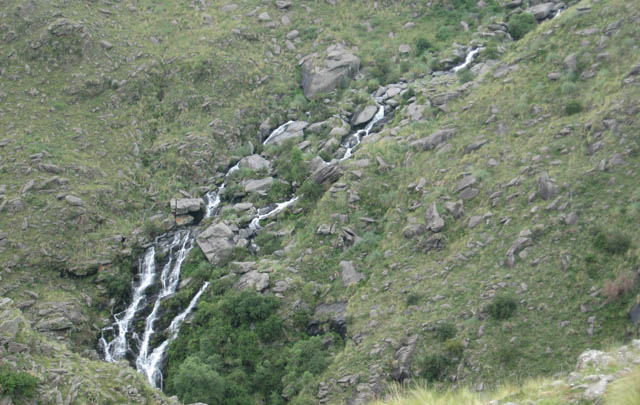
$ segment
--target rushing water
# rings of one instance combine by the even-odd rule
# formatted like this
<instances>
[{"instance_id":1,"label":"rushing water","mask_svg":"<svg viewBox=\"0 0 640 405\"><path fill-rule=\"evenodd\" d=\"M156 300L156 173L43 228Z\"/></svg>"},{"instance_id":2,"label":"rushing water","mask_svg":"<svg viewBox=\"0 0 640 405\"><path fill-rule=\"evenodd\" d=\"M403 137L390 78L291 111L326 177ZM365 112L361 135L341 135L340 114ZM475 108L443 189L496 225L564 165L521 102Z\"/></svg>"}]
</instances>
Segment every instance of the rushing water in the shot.
<instances>
[{"instance_id":1,"label":"rushing water","mask_svg":"<svg viewBox=\"0 0 640 405\"><path fill-rule=\"evenodd\" d=\"M132 285L133 290L131 304L122 312L114 315L115 322L102 330L102 334L98 344L105 361L111 362L134 357L136 369L145 376L151 385L156 388L162 388L162 368L168 346L178 335L180 327L190 313L194 310L200 297L210 284L205 282L191 300L188 306L172 320L169 326L164 332L165 340L153 349L151 345L152 339L158 332L154 326L161 315L162 302L174 294L178 289L182 265L188 254L194 245L196 234L192 230L184 229L175 232L171 235L158 238L145 252L139 263L139 280ZM341 161L351 157L354 149L360 144L363 137L369 135L374 125L384 119L384 107L380 105L376 114L364 128L349 135L341 144L346 150ZM260 221L278 214L296 202L300 196L293 196L289 200L260 209L248 226L252 233L260 229ZM217 190L205 193L205 218L217 215L221 202L221 195L226 187L224 183ZM293 121L289 121L274 130L262 144L266 144L284 132ZM138 319L151 308L144 320L144 329L140 335L134 329L134 320ZM237 163L226 172L225 179L239 168ZM160 287L157 293L150 294L146 291L152 286ZM159 274L157 270L159 262L165 262ZM131 347L131 341L137 343L136 347ZM110 341L104 335L113 337Z\"/></svg>"},{"instance_id":2,"label":"rushing water","mask_svg":"<svg viewBox=\"0 0 640 405\"><path fill-rule=\"evenodd\" d=\"M478 53L485 49L486 48L480 47L475 49L471 49L467 54L464 62L461 64L452 68L451 70L455 73L459 71L468 67Z\"/></svg>"}]
</instances>

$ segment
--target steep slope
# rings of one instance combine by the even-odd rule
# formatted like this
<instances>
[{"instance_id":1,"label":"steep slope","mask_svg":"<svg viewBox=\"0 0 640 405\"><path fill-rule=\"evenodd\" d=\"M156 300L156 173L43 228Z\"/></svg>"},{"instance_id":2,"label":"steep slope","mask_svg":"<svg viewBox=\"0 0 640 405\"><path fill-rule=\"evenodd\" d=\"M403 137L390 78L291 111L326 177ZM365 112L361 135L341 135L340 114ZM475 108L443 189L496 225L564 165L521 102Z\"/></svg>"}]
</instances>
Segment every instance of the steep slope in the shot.
<instances>
[{"instance_id":1,"label":"steep slope","mask_svg":"<svg viewBox=\"0 0 640 405\"><path fill-rule=\"evenodd\" d=\"M627 315L637 289L637 242L634 225L638 214L635 185L638 141L637 35L638 9L634 4L615 2L578 4L511 45L495 68L477 66L478 77L462 85L469 77L439 76L409 81L400 87L412 91L381 132L371 137L344 166L345 172L308 214L284 213L267 233L278 240L274 258L253 264L256 272L269 273L272 286L281 281L290 287L284 294L285 315L301 308L316 308L314 326L332 317L326 306L331 303L337 335L326 341L332 361L320 377L306 379L297 402L362 403L383 392L389 380L411 381L421 376L442 385L465 384L480 390L507 380L552 373L571 367L577 355L588 347L600 347L625 339L633 330ZM207 363L203 341L216 311L205 311L180 338L168 370L170 377L187 353L177 347L191 346L190 354ZM212 362L211 366L222 374L230 367ZM205 302L225 302L219 292ZM408 112L422 108L423 114L411 119Z\"/></svg>"},{"instance_id":2,"label":"steep slope","mask_svg":"<svg viewBox=\"0 0 640 405\"><path fill-rule=\"evenodd\" d=\"M372 4L345 2L225 2L162 3L148 1L86 4L5 0L0 16L2 42L0 120L7 137L2 141L0 227L1 292L12 298L41 334L76 343L72 348L95 358L96 333L127 302L137 254L157 235L177 226L169 202L172 197L197 197L226 183L221 212L195 229L225 230L224 243L192 250L180 277L186 282L163 308L169 315L185 307L204 280L213 283L171 347L165 371L166 389L186 402L233 403L363 403L383 394L391 381L411 382L424 377L439 386L465 385L477 390L530 376L547 375L573 367L574 358L584 349L603 347L638 333L626 318L637 292L638 240L634 233L639 211L636 183L638 141L638 5L620 0L579 3L537 26L515 3L455 1L429 4L382 1ZM354 62L358 55L362 67L350 87L342 80L332 93L312 98L307 63ZM369 121L377 103L385 105L386 117L344 162L346 135ZM293 195L302 196L291 208L263 221L256 235L249 224L270 204L287 200ZM286 133L290 141L261 145L268 134L289 119L300 129ZM472 49L477 58L455 75L445 71L461 64ZM223 174L242 157L245 164L226 179ZM163 331L171 320L166 316L157 327ZM525 38L513 43L507 31ZM546 14L563 7L546 4Z\"/></svg>"}]
</instances>

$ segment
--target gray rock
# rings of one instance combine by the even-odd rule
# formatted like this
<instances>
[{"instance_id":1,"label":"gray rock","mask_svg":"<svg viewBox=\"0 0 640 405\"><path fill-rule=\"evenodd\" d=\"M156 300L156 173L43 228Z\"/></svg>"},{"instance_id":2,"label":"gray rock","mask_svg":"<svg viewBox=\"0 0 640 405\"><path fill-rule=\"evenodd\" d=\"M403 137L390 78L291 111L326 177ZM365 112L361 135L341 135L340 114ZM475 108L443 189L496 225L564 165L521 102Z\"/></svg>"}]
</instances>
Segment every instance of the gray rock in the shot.
<instances>
[{"instance_id":1,"label":"gray rock","mask_svg":"<svg viewBox=\"0 0 640 405\"><path fill-rule=\"evenodd\" d=\"M346 319L347 313L347 302L337 302L339 303L327 304L321 304L316 307L313 314L312 319L309 324L307 330L310 335L315 336L326 332L325 326L341 335L342 337L346 337L347 327Z\"/></svg>"},{"instance_id":2,"label":"gray rock","mask_svg":"<svg viewBox=\"0 0 640 405\"><path fill-rule=\"evenodd\" d=\"M525 12L532 14L539 21L543 20L548 17L552 10L553 10L554 4L553 2L549 2L545 3L542 3L526 9Z\"/></svg>"},{"instance_id":3,"label":"gray rock","mask_svg":"<svg viewBox=\"0 0 640 405\"><path fill-rule=\"evenodd\" d=\"M525 248L531 245L531 239L529 238L520 236L515 240L510 248L507 252L507 258L506 265L512 268L515 263L515 255L517 254Z\"/></svg>"},{"instance_id":4,"label":"gray rock","mask_svg":"<svg viewBox=\"0 0 640 405\"><path fill-rule=\"evenodd\" d=\"M547 200L553 199L557 194L557 186L551 181L547 172L542 172L537 181L537 188L538 194L542 199Z\"/></svg>"},{"instance_id":5,"label":"gray rock","mask_svg":"<svg viewBox=\"0 0 640 405\"><path fill-rule=\"evenodd\" d=\"M457 196L463 200L469 200L474 198L479 194L479 190L475 188L466 188Z\"/></svg>"},{"instance_id":6,"label":"gray rock","mask_svg":"<svg viewBox=\"0 0 640 405\"><path fill-rule=\"evenodd\" d=\"M242 262L234 261L229 264L230 267L233 272L237 274L244 274L251 271L255 270L256 262Z\"/></svg>"},{"instance_id":7,"label":"gray rock","mask_svg":"<svg viewBox=\"0 0 640 405\"><path fill-rule=\"evenodd\" d=\"M416 244L416 249L425 253L426 253L432 250L440 250L444 248L446 243L446 237L441 233L436 233L427 238L422 240Z\"/></svg>"},{"instance_id":8,"label":"gray rock","mask_svg":"<svg viewBox=\"0 0 640 405\"><path fill-rule=\"evenodd\" d=\"M180 199L171 199L170 204L172 213L177 216L180 215L191 214L196 213L202 210L205 205L204 201L200 198L184 198Z\"/></svg>"},{"instance_id":9,"label":"gray rock","mask_svg":"<svg viewBox=\"0 0 640 405\"><path fill-rule=\"evenodd\" d=\"M300 140L304 138L304 129L308 126L308 122L304 121L294 121L286 127L284 131L278 135L270 139L269 140L268 144L280 145L286 141L291 139Z\"/></svg>"},{"instance_id":10,"label":"gray rock","mask_svg":"<svg viewBox=\"0 0 640 405\"><path fill-rule=\"evenodd\" d=\"M477 181L475 177L468 175L469 176L465 176L462 180L460 180L454 189L454 192L457 193L474 185Z\"/></svg>"},{"instance_id":11,"label":"gray rock","mask_svg":"<svg viewBox=\"0 0 640 405\"><path fill-rule=\"evenodd\" d=\"M437 107L442 106L455 99L459 97L460 93L456 92L448 92L444 93L441 93L433 96L430 100L432 105L436 106Z\"/></svg>"},{"instance_id":12,"label":"gray rock","mask_svg":"<svg viewBox=\"0 0 640 405\"><path fill-rule=\"evenodd\" d=\"M424 151L433 149L439 145L445 142L452 137L457 133L457 129L441 129L430 135L428 137L417 140L410 143L409 146L415 149Z\"/></svg>"},{"instance_id":13,"label":"gray rock","mask_svg":"<svg viewBox=\"0 0 640 405\"><path fill-rule=\"evenodd\" d=\"M305 97L309 99L315 98L319 94L331 92L340 84L353 78L358 73L360 65L360 59L339 45L333 45L327 49L324 61L318 60L320 58L314 57L307 57L302 66L302 85Z\"/></svg>"},{"instance_id":14,"label":"gray rock","mask_svg":"<svg viewBox=\"0 0 640 405\"><path fill-rule=\"evenodd\" d=\"M233 238L234 234L230 227L223 223L219 222L211 225L197 237L196 242L206 257L209 262L215 265L222 265L228 260L234 247Z\"/></svg>"},{"instance_id":15,"label":"gray rock","mask_svg":"<svg viewBox=\"0 0 640 405\"><path fill-rule=\"evenodd\" d=\"M361 273L357 272L352 262L350 261L341 261L340 264L342 281L344 286L349 286L357 283L365 277Z\"/></svg>"},{"instance_id":16,"label":"gray rock","mask_svg":"<svg viewBox=\"0 0 640 405\"><path fill-rule=\"evenodd\" d=\"M314 181L318 184L331 184L335 182L342 176L344 172L338 162L328 164L324 164L313 172L311 176Z\"/></svg>"},{"instance_id":17,"label":"gray rock","mask_svg":"<svg viewBox=\"0 0 640 405\"><path fill-rule=\"evenodd\" d=\"M271 18L267 12L264 12L260 14L259 13L258 20L261 22L266 22L271 21Z\"/></svg>"},{"instance_id":18,"label":"gray rock","mask_svg":"<svg viewBox=\"0 0 640 405\"><path fill-rule=\"evenodd\" d=\"M377 105L367 105L361 109L356 115L355 113L351 123L354 126L358 126L368 122L374 117L378 109Z\"/></svg>"},{"instance_id":19,"label":"gray rock","mask_svg":"<svg viewBox=\"0 0 640 405\"><path fill-rule=\"evenodd\" d=\"M401 44L398 49L399 53L402 54L409 54L411 50L411 49L410 45L406 44Z\"/></svg>"},{"instance_id":20,"label":"gray rock","mask_svg":"<svg viewBox=\"0 0 640 405\"><path fill-rule=\"evenodd\" d=\"M239 280L234 284L234 288L240 291L249 288L255 288L256 292L261 292L267 289L269 286L270 277L268 273L262 273L255 271L249 271L241 276Z\"/></svg>"},{"instance_id":21,"label":"gray rock","mask_svg":"<svg viewBox=\"0 0 640 405\"><path fill-rule=\"evenodd\" d=\"M427 229L432 231L436 233L441 231L444 227L445 223L443 219L440 216L435 202L433 202L427 210L426 215L426 225Z\"/></svg>"},{"instance_id":22,"label":"gray rock","mask_svg":"<svg viewBox=\"0 0 640 405\"><path fill-rule=\"evenodd\" d=\"M413 121L419 121L423 119L424 115L425 105L418 104L414 102L407 107L407 116Z\"/></svg>"},{"instance_id":23,"label":"gray rock","mask_svg":"<svg viewBox=\"0 0 640 405\"><path fill-rule=\"evenodd\" d=\"M84 204L83 200L75 196L71 195L66 195L65 198L65 200L69 205L74 206L83 206Z\"/></svg>"},{"instance_id":24,"label":"gray rock","mask_svg":"<svg viewBox=\"0 0 640 405\"><path fill-rule=\"evenodd\" d=\"M266 195L269 189L274 181L274 177L268 177L261 179L255 179L243 181L242 185L246 193L255 193L263 195Z\"/></svg>"},{"instance_id":25,"label":"gray rock","mask_svg":"<svg viewBox=\"0 0 640 405\"><path fill-rule=\"evenodd\" d=\"M402 382L406 379L411 377L411 366L419 335L412 335L409 339L406 345L402 346L395 352L393 365L390 375L393 379L399 382Z\"/></svg>"},{"instance_id":26,"label":"gray rock","mask_svg":"<svg viewBox=\"0 0 640 405\"><path fill-rule=\"evenodd\" d=\"M452 214L454 218L458 219L464 215L463 201L461 200L457 200L459 201L453 202L449 201L444 203L444 206L447 211Z\"/></svg>"},{"instance_id":27,"label":"gray rock","mask_svg":"<svg viewBox=\"0 0 640 405\"><path fill-rule=\"evenodd\" d=\"M593 401L603 396L604 393L608 384L607 380L603 378L599 381L595 383L588 386L583 395L584 398L589 401Z\"/></svg>"},{"instance_id":28,"label":"gray rock","mask_svg":"<svg viewBox=\"0 0 640 405\"><path fill-rule=\"evenodd\" d=\"M56 316L52 318L46 318L42 320L36 324L35 328L40 331L61 331L71 329L73 326L73 322L69 319L63 316Z\"/></svg>"},{"instance_id":29,"label":"gray rock","mask_svg":"<svg viewBox=\"0 0 640 405\"><path fill-rule=\"evenodd\" d=\"M573 53L569 55L564 59L563 64L564 68L572 72L576 71L577 67L577 53Z\"/></svg>"},{"instance_id":30,"label":"gray rock","mask_svg":"<svg viewBox=\"0 0 640 405\"><path fill-rule=\"evenodd\" d=\"M472 216L469 220L468 226L469 228L473 228L482 222L482 216Z\"/></svg>"},{"instance_id":31,"label":"gray rock","mask_svg":"<svg viewBox=\"0 0 640 405\"><path fill-rule=\"evenodd\" d=\"M269 170L271 164L268 160L257 154L252 154L254 155L247 156L241 159L238 163L238 167L243 168L247 168L254 171Z\"/></svg>"}]
</instances>

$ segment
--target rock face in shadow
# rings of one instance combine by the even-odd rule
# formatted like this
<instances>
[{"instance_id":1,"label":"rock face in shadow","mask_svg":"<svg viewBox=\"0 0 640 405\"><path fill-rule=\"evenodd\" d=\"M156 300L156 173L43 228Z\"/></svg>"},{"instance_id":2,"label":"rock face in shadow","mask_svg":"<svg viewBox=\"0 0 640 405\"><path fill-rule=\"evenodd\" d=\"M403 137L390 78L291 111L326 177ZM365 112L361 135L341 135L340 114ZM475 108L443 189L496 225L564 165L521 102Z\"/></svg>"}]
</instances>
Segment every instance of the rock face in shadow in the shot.
<instances>
[{"instance_id":1,"label":"rock face in shadow","mask_svg":"<svg viewBox=\"0 0 640 405\"><path fill-rule=\"evenodd\" d=\"M316 307L312 318L307 327L307 331L310 335L314 336L323 334L330 330L339 334L343 339L346 337L347 329L346 315L347 315L347 302L339 302L332 304L321 304Z\"/></svg>"},{"instance_id":2,"label":"rock face in shadow","mask_svg":"<svg viewBox=\"0 0 640 405\"><path fill-rule=\"evenodd\" d=\"M333 45L328 48L324 60L316 55L308 55L302 65L302 85L305 97L311 99L320 94L331 92L342 83L349 81L358 73L360 65L360 59L356 56L339 45Z\"/></svg>"}]
</instances>

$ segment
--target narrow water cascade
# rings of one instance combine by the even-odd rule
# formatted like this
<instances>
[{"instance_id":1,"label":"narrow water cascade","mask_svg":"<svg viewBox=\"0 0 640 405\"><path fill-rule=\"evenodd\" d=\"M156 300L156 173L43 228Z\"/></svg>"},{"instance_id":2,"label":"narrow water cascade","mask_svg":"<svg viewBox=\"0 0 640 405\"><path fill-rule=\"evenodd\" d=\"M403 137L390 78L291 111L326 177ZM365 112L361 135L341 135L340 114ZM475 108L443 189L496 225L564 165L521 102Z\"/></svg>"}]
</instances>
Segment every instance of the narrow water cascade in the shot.
<instances>
[{"instance_id":1,"label":"narrow water cascade","mask_svg":"<svg viewBox=\"0 0 640 405\"><path fill-rule=\"evenodd\" d=\"M480 52L486 48L483 47L477 47L479 48L472 49L468 51L464 62L461 64L452 68L451 71L455 73L468 67L472 62L476 55Z\"/></svg>"},{"instance_id":2,"label":"narrow water cascade","mask_svg":"<svg viewBox=\"0 0 640 405\"><path fill-rule=\"evenodd\" d=\"M105 361L111 362L126 359L131 360L138 371L144 375L153 387L163 389L162 369L169 344L177 337L181 326L187 317L195 308L201 296L208 287L210 282L205 282L191 300L188 306L172 320L169 326L163 331L156 331L155 324L162 315L162 302L175 294L178 289L182 265L188 254L194 246L198 228L180 229L169 235L162 235L148 248L140 259L138 281L133 283L132 301L124 311L114 315L115 322L102 330L98 345ZM341 144L346 151L339 161L349 159L364 137L368 136L375 125L385 118L385 109L377 98L378 111L365 127L348 135ZM294 204L301 196L294 195L288 200L261 208L247 226L253 235L261 228L260 221L278 214ZM214 217L218 214L226 184L222 183L215 191L210 191L203 196L205 203L204 218ZM274 130L263 142L265 146L278 136L284 133L293 121L289 121ZM154 336L160 332L166 334L163 342L153 348L152 343ZM140 331L134 330L135 325L134 321L143 319L144 329ZM240 168L237 163L225 173L225 179ZM153 285L156 292L149 295L148 291ZM158 267L162 263L162 269L158 272Z\"/></svg>"}]
</instances>

